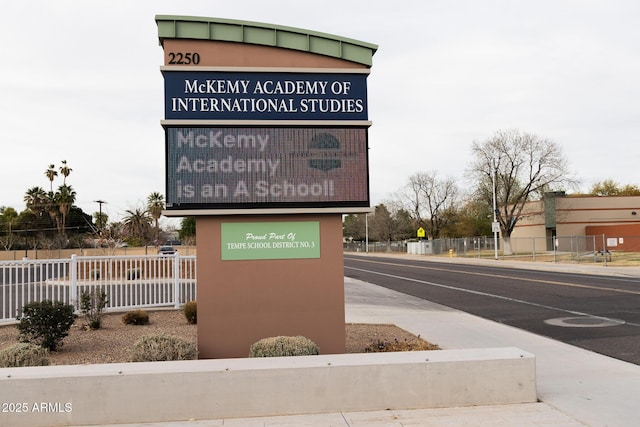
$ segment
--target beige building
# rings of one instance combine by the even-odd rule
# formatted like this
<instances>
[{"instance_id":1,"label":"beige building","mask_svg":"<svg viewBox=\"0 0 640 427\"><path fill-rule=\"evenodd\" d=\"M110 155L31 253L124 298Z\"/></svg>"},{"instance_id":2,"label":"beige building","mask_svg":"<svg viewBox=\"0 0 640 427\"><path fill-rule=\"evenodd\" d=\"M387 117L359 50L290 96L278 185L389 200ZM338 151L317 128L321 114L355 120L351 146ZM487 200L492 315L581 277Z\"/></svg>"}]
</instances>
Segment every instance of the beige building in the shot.
<instances>
[{"instance_id":1,"label":"beige building","mask_svg":"<svg viewBox=\"0 0 640 427\"><path fill-rule=\"evenodd\" d=\"M640 251L640 196L599 197L595 196L567 196L562 192L546 193L542 200L527 203L511 235L512 244L517 244L517 251L532 250L534 245L536 250L553 250L554 241L558 246L570 244L572 238L581 238L586 250L601 250L604 244L609 249L628 251Z\"/></svg>"}]
</instances>

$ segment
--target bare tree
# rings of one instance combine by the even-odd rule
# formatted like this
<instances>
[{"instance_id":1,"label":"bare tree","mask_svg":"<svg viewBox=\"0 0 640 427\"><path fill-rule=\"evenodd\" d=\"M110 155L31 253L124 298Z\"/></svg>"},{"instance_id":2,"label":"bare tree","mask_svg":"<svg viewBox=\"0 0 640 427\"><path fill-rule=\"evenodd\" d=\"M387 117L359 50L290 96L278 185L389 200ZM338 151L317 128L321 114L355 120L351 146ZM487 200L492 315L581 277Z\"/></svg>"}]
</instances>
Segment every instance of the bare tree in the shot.
<instances>
[{"instance_id":1,"label":"bare tree","mask_svg":"<svg viewBox=\"0 0 640 427\"><path fill-rule=\"evenodd\" d=\"M477 183L478 196L485 200L491 206L493 202L493 176L495 171L496 201L496 220L499 222L504 245L503 250L506 255L511 253L510 236L517 222L521 219L524 206L528 201L541 198L545 192L557 190L564 186L574 186L576 181L571 175L568 164L559 145L551 140L532 134L524 133L516 129L497 132L490 138L482 142L474 141L472 147L473 161L468 172L469 178Z\"/></svg>"},{"instance_id":2,"label":"bare tree","mask_svg":"<svg viewBox=\"0 0 640 427\"><path fill-rule=\"evenodd\" d=\"M409 177L409 182L403 192L403 198L406 208L413 216L417 221L420 226L424 227L428 235L434 239L439 238L442 232L453 218L452 213L455 209L458 197L458 186L453 178L449 178L439 179L435 170L431 172L417 173Z\"/></svg>"}]
</instances>

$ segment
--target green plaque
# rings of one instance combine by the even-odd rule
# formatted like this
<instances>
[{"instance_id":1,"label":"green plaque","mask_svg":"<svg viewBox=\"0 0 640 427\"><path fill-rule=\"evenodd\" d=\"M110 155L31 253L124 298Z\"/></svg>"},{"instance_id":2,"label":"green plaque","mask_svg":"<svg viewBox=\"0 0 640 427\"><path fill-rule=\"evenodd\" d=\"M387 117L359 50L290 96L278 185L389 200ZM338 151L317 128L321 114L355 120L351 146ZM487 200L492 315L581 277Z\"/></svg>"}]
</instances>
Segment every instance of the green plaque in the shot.
<instances>
[{"instance_id":1,"label":"green plaque","mask_svg":"<svg viewBox=\"0 0 640 427\"><path fill-rule=\"evenodd\" d=\"M320 229L319 222L255 222L222 223L221 228L222 260L244 260L320 258Z\"/></svg>"}]
</instances>

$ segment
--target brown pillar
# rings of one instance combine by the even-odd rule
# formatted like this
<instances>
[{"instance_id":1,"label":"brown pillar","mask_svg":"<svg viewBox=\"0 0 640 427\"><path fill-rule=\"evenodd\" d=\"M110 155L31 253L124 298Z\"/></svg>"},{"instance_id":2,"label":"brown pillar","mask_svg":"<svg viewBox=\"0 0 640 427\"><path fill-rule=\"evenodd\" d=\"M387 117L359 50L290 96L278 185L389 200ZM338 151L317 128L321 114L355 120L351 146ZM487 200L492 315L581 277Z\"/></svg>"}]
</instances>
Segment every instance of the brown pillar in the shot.
<instances>
[{"instance_id":1,"label":"brown pillar","mask_svg":"<svg viewBox=\"0 0 640 427\"><path fill-rule=\"evenodd\" d=\"M198 345L200 358L220 358L247 357L251 344L265 337L302 335L314 341L320 348L321 354L341 353L345 352L344 306L344 270L342 250L342 222L340 214L297 214L299 215L223 216L197 217L198 319ZM222 260L221 247L221 224L243 222L272 222L317 221L320 227L320 257L311 259L241 260Z\"/></svg>"}]
</instances>

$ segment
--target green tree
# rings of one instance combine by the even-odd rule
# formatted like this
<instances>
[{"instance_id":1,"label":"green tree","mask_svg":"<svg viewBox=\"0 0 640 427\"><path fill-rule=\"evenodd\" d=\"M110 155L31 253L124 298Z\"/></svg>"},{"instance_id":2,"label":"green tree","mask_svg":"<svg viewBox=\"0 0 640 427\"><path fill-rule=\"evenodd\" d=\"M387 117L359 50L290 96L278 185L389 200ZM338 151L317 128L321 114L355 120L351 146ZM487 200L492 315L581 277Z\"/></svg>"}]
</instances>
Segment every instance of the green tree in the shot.
<instances>
[{"instance_id":1,"label":"green tree","mask_svg":"<svg viewBox=\"0 0 640 427\"><path fill-rule=\"evenodd\" d=\"M640 189L637 185L627 184L623 186L610 179L608 179L603 181L595 183L592 187L588 195L595 196L640 196Z\"/></svg>"},{"instance_id":2,"label":"green tree","mask_svg":"<svg viewBox=\"0 0 640 427\"><path fill-rule=\"evenodd\" d=\"M38 217L43 216L44 212L46 211L45 206L46 206L47 194L43 188L35 186L28 189L24 197L24 201L28 210Z\"/></svg>"},{"instance_id":3,"label":"green tree","mask_svg":"<svg viewBox=\"0 0 640 427\"><path fill-rule=\"evenodd\" d=\"M392 249L390 243L398 238L397 228L397 224L388 208L384 204L380 204L375 207L374 213L370 218L368 222L369 224L369 232L371 239L383 242L386 242L388 252Z\"/></svg>"},{"instance_id":4,"label":"green tree","mask_svg":"<svg viewBox=\"0 0 640 427\"><path fill-rule=\"evenodd\" d=\"M45 207L46 211L51 219L55 225L59 235L62 229L59 206L58 206L56 198L56 193L52 192L48 192L45 201Z\"/></svg>"},{"instance_id":5,"label":"green tree","mask_svg":"<svg viewBox=\"0 0 640 427\"><path fill-rule=\"evenodd\" d=\"M61 161L62 164L59 169L60 172L63 176L63 185L66 185L66 179L70 174L72 170L72 169L68 167L66 159Z\"/></svg>"},{"instance_id":6,"label":"green tree","mask_svg":"<svg viewBox=\"0 0 640 427\"><path fill-rule=\"evenodd\" d=\"M403 209L399 209L393 216L394 221L395 225L394 226L394 240L404 240L416 237L416 232L418 228L417 224L415 220L407 210Z\"/></svg>"},{"instance_id":7,"label":"green tree","mask_svg":"<svg viewBox=\"0 0 640 427\"><path fill-rule=\"evenodd\" d=\"M39 230L42 235L53 236L58 228L55 220L57 211L52 210L53 206L51 199L53 192L47 193L42 187L34 186L27 190L24 199L26 206L26 212L21 213L19 219L20 228L23 230L23 236L25 239L25 246L29 246L26 241L28 235L31 237L36 237L35 230Z\"/></svg>"},{"instance_id":8,"label":"green tree","mask_svg":"<svg viewBox=\"0 0 640 427\"><path fill-rule=\"evenodd\" d=\"M450 237L491 236L492 232L491 224L492 220L492 207L487 204L485 200L480 200L472 198L462 204L461 208L457 212L450 231Z\"/></svg>"},{"instance_id":9,"label":"green tree","mask_svg":"<svg viewBox=\"0 0 640 427\"><path fill-rule=\"evenodd\" d=\"M640 189L638 186L631 184L626 184L621 190L619 195L622 196L640 196Z\"/></svg>"},{"instance_id":10,"label":"green tree","mask_svg":"<svg viewBox=\"0 0 640 427\"><path fill-rule=\"evenodd\" d=\"M109 218L108 214L104 212L97 211L92 214L92 217L94 222L97 226L99 232L103 232L102 231L108 223Z\"/></svg>"},{"instance_id":11,"label":"green tree","mask_svg":"<svg viewBox=\"0 0 640 427\"><path fill-rule=\"evenodd\" d=\"M344 217L343 223L343 238L349 239L357 241L361 241L365 240L366 236L366 219L365 214L349 214Z\"/></svg>"},{"instance_id":12,"label":"green tree","mask_svg":"<svg viewBox=\"0 0 640 427\"><path fill-rule=\"evenodd\" d=\"M61 228L59 231L59 235L65 236L66 234L65 228L66 224L66 220L71 208L75 202L76 198L76 193L71 186L64 184L59 187L55 195L55 201L61 216L61 222L60 220Z\"/></svg>"},{"instance_id":13,"label":"green tree","mask_svg":"<svg viewBox=\"0 0 640 427\"><path fill-rule=\"evenodd\" d=\"M372 240L390 242L393 237L393 222L391 214L384 204L380 204L375 207L373 215L369 217L369 235Z\"/></svg>"},{"instance_id":14,"label":"green tree","mask_svg":"<svg viewBox=\"0 0 640 427\"><path fill-rule=\"evenodd\" d=\"M46 170L45 175L50 183L50 191L46 192L40 187L33 187L27 190L24 199L27 208L31 214L36 218L30 218L32 228L37 229L49 228L53 226L57 232L60 244L64 245L68 244L67 233L70 212L72 212L77 195L75 190L65 182L72 170L68 165L66 160L62 160L62 164L59 168L60 173L63 177L63 184L59 186L55 192L53 190L53 185L55 178L59 175L54 164L50 164ZM80 210L78 217L84 222L80 224L75 224L76 230L74 234L79 234L91 224L91 217L87 220L84 213ZM48 215L47 227L45 227L45 217Z\"/></svg>"},{"instance_id":15,"label":"green tree","mask_svg":"<svg viewBox=\"0 0 640 427\"><path fill-rule=\"evenodd\" d=\"M126 214L123 220L123 231L128 238L146 245L150 234L152 219L146 210L139 208L126 210Z\"/></svg>"},{"instance_id":16,"label":"green tree","mask_svg":"<svg viewBox=\"0 0 640 427\"><path fill-rule=\"evenodd\" d=\"M156 245L159 245L160 236L159 219L162 213L165 208L164 196L157 192L152 192L147 198L147 210L153 219L155 224L156 237Z\"/></svg>"},{"instance_id":17,"label":"green tree","mask_svg":"<svg viewBox=\"0 0 640 427\"><path fill-rule=\"evenodd\" d=\"M184 241L191 243L195 242L196 232L196 221L195 217L183 217L181 220L181 227L179 231L179 238Z\"/></svg>"},{"instance_id":18,"label":"green tree","mask_svg":"<svg viewBox=\"0 0 640 427\"><path fill-rule=\"evenodd\" d=\"M49 179L50 183L50 192L53 193L53 182L55 178L57 175L57 171L55 170L55 166L54 164L50 164L48 168L45 172L45 176Z\"/></svg>"},{"instance_id":19,"label":"green tree","mask_svg":"<svg viewBox=\"0 0 640 427\"><path fill-rule=\"evenodd\" d=\"M0 242L5 250L10 250L15 242L16 238L15 232L16 226L18 222L18 213L14 208L10 207L6 207L2 206L0 209L0 233L2 234L0 237Z\"/></svg>"}]
</instances>

